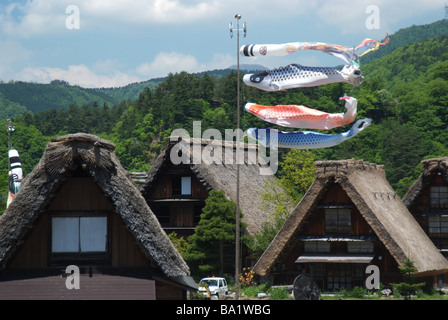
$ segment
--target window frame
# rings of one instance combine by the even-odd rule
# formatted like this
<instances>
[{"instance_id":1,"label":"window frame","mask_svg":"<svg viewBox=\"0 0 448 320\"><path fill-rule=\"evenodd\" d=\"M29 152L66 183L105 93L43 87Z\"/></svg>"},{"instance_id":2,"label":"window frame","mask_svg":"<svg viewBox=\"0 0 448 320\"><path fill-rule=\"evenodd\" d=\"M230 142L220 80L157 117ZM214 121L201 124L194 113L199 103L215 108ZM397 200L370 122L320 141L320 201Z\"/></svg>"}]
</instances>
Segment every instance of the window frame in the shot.
<instances>
[{"instance_id":1,"label":"window frame","mask_svg":"<svg viewBox=\"0 0 448 320\"><path fill-rule=\"evenodd\" d=\"M49 214L49 242L48 247L50 263L53 264L66 264L70 262L77 263L88 263L107 264L110 262L111 238L111 226L112 218L111 211L56 211ZM70 252L59 251L55 252L53 250L53 218L96 218L98 217L102 217L106 218L106 230L105 251L88 251L82 252L80 246L81 242L81 238L78 239L78 251ZM79 235L81 232L79 229Z\"/></svg>"},{"instance_id":2,"label":"window frame","mask_svg":"<svg viewBox=\"0 0 448 320\"><path fill-rule=\"evenodd\" d=\"M174 198L190 198L192 197L193 187L193 180L191 175L181 174L180 175L176 175L171 178L172 196Z\"/></svg>"},{"instance_id":3,"label":"window frame","mask_svg":"<svg viewBox=\"0 0 448 320\"><path fill-rule=\"evenodd\" d=\"M436 185L430 187L430 206L434 208L439 208L444 207L442 208L448 207L448 186L444 185Z\"/></svg>"},{"instance_id":4,"label":"window frame","mask_svg":"<svg viewBox=\"0 0 448 320\"><path fill-rule=\"evenodd\" d=\"M361 254L374 253L374 243L371 241L351 241L347 242L347 253L359 253Z\"/></svg>"},{"instance_id":5,"label":"window frame","mask_svg":"<svg viewBox=\"0 0 448 320\"><path fill-rule=\"evenodd\" d=\"M348 208L325 208L324 211L325 234L351 234L352 228L352 210ZM348 224L341 223L346 219L342 219L342 215L348 215ZM330 224L330 215L336 216L335 223Z\"/></svg>"},{"instance_id":6,"label":"window frame","mask_svg":"<svg viewBox=\"0 0 448 320\"><path fill-rule=\"evenodd\" d=\"M181 179L181 196L191 196L192 194L192 177L190 176L182 176Z\"/></svg>"},{"instance_id":7,"label":"window frame","mask_svg":"<svg viewBox=\"0 0 448 320\"><path fill-rule=\"evenodd\" d=\"M305 241L304 244L304 252L309 253L330 253L331 251L331 246L330 242L326 241Z\"/></svg>"},{"instance_id":8,"label":"window frame","mask_svg":"<svg viewBox=\"0 0 448 320\"><path fill-rule=\"evenodd\" d=\"M446 215L435 215L433 216L429 216L428 219L428 233L433 234L447 234L448 232L448 216Z\"/></svg>"}]
</instances>

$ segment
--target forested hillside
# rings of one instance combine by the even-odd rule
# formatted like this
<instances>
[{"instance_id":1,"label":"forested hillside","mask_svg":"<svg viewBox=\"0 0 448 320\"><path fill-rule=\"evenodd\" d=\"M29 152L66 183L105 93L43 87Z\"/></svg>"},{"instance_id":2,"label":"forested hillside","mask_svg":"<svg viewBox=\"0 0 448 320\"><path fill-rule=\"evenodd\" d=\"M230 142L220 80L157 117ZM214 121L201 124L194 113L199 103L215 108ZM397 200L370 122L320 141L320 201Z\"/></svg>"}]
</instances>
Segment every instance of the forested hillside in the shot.
<instances>
[{"instance_id":1,"label":"forested hillside","mask_svg":"<svg viewBox=\"0 0 448 320\"><path fill-rule=\"evenodd\" d=\"M398 48L391 53L360 67L366 79L359 88L341 83L312 88L304 88L278 92L265 92L245 85L241 85L241 129L252 127L267 127L267 123L244 111L243 105L247 102L269 105L284 104L299 104L329 112L344 112L344 102L339 100L341 96L350 95L358 99L358 118L370 117L374 123L358 136L332 148L311 151L316 160L328 160L354 158L385 165L388 180L401 196L420 173L420 162L423 158L448 156L448 38L443 36L414 43ZM125 99L118 103L73 103L66 109L55 108L35 113L27 112L13 118L16 130L12 135L13 146L19 151L26 176L39 160L50 137L81 131L96 134L115 143L117 155L124 166L131 171L146 171L162 149L165 141L175 128L185 128L191 132L193 121L201 121L202 131L212 127L223 131L236 126L236 71L216 76L208 73L196 74L183 72L169 75L156 86L145 88L135 100ZM0 181L4 194L7 186L7 130L0 137ZM336 133L347 131L352 125L323 132ZM6 119L1 122L6 127ZM281 150L284 155L289 150Z\"/></svg>"},{"instance_id":2,"label":"forested hillside","mask_svg":"<svg viewBox=\"0 0 448 320\"><path fill-rule=\"evenodd\" d=\"M147 87L154 89L162 82L168 78L164 77L130 84L122 87L110 88L83 88L76 85L70 85L67 81L55 80L48 84L31 83L27 82L19 81L0 82L0 119L21 115L28 111L34 114L44 111L69 109L73 105L80 107L87 104L96 104L102 106L106 104L110 107L127 100L134 100L138 99L140 93ZM219 78L231 72L233 67L226 69L207 71L195 74L201 77L206 73L215 77ZM266 68L254 65L257 71ZM244 67L254 69L249 65Z\"/></svg>"},{"instance_id":3,"label":"forested hillside","mask_svg":"<svg viewBox=\"0 0 448 320\"><path fill-rule=\"evenodd\" d=\"M48 84L31 83L19 81L10 81L6 83L0 83L0 119L22 114L26 111L34 113L50 109L54 109L58 110L67 108L74 103L79 106L90 103L95 102L102 105L105 103L111 104L115 104L121 101L101 92L91 89L87 89L76 86L70 86L67 82L59 80L55 80Z\"/></svg>"},{"instance_id":4,"label":"forested hillside","mask_svg":"<svg viewBox=\"0 0 448 320\"><path fill-rule=\"evenodd\" d=\"M395 49L406 46L408 44L416 42L421 42L427 39L440 37L441 36L448 36L448 19L443 19L430 24L422 25L415 25L399 30L390 36L390 41L388 45L383 47L382 49L361 57L361 64L367 64L384 56L394 51Z\"/></svg>"}]
</instances>

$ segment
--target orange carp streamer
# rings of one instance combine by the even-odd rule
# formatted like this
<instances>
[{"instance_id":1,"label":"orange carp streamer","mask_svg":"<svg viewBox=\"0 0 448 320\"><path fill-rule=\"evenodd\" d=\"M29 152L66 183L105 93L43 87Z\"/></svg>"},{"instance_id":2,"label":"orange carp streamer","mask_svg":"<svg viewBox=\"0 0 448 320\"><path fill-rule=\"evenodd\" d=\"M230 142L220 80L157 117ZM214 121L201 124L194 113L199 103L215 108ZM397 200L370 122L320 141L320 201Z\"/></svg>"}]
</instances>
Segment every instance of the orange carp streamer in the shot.
<instances>
[{"instance_id":1,"label":"orange carp streamer","mask_svg":"<svg viewBox=\"0 0 448 320\"><path fill-rule=\"evenodd\" d=\"M342 97L341 100L345 100L346 113L328 113L300 105L287 105L265 106L252 103L248 103L245 105L245 109L259 118L267 122L284 127L298 128L321 129L328 130L337 127L341 127L354 121L357 114L357 99L352 97Z\"/></svg>"}]
</instances>

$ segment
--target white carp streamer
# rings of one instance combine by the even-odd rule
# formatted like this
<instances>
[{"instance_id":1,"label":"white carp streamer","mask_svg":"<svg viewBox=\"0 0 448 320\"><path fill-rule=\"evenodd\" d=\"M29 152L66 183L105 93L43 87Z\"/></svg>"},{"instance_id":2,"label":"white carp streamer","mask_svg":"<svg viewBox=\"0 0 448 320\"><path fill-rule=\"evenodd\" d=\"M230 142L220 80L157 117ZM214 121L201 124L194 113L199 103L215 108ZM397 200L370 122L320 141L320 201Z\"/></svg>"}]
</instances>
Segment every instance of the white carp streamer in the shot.
<instances>
[{"instance_id":1,"label":"white carp streamer","mask_svg":"<svg viewBox=\"0 0 448 320\"><path fill-rule=\"evenodd\" d=\"M254 57L259 56L285 56L298 51L305 50L316 50L321 51L336 57L344 61L351 66L353 64L358 66L356 59L368 53L377 50L382 45L386 45L389 41L388 34L382 43L376 40L366 38L355 47L344 46L319 42L296 42L281 44L255 44L245 45L240 48L240 54L244 56L250 56ZM370 49L360 54L355 53L360 49L366 47Z\"/></svg>"}]
</instances>

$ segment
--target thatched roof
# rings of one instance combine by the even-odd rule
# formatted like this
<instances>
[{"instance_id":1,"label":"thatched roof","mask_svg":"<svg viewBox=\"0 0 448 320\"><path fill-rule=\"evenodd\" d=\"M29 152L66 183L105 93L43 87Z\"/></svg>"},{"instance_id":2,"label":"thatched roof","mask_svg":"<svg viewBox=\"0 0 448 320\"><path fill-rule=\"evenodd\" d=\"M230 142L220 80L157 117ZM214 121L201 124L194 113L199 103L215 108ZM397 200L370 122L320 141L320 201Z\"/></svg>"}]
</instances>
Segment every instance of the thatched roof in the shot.
<instances>
[{"instance_id":1,"label":"thatched roof","mask_svg":"<svg viewBox=\"0 0 448 320\"><path fill-rule=\"evenodd\" d=\"M94 180L112 204L115 212L119 214L125 224L148 259L156 264L166 277L178 279L182 278L187 279L189 275L189 268L169 239L136 187L129 177L127 172L121 165L114 152L115 146L109 142L89 134L73 134L54 139L48 144L41 160L23 182L20 190L15 199L0 218L0 270L4 269L8 261L18 246L22 241L28 229L32 227L40 213L44 211L52 201L59 186L69 178L72 172L82 169Z\"/></svg>"},{"instance_id":2,"label":"thatched roof","mask_svg":"<svg viewBox=\"0 0 448 320\"><path fill-rule=\"evenodd\" d=\"M441 175L448 184L448 157L440 157L442 158L437 158L427 159L420 162L423 164L424 170L422 173L409 189L403 198L404 204L409 208L414 201L417 196L421 193L422 189L426 186L429 181L429 179L432 175L437 174Z\"/></svg>"},{"instance_id":3,"label":"thatched roof","mask_svg":"<svg viewBox=\"0 0 448 320\"><path fill-rule=\"evenodd\" d=\"M261 230L263 222L272 221L271 212L261 209L262 201L261 193L265 192L265 182L276 178L273 171L268 164L258 157L257 145L241 143L241 153L244 157L244 161L236 161L237 149L235 142L231 142L178 137L169 142L166 148L159 156L149 171L147 182L141 186L142 195L147 195L154 186L157 175L166 161L170 161L170 154L174 147L184 150L182 155L187 157L192 171L207 190L218 190L223 191L229 199L236 202L236 197L237 166L240 166L239 172L240 182L239 202L241 211L243 215L243 220L247 225L247 233L252 236ZM212 161L214 156L219 159L219 152L222 156L222 161Z\"/></svg>"},{"instance_id":4,"label":"thatched roof","mask_svg":"<svg viewBox=\"0 0 448 320\"><path fill-rule=\"evenodd\" d=\"M380 240L400 266L407 258L411 259L417 268L419 276L448 272L448 262L440 253L407 209L401 200L396 194L386 179L385 172L382 166L359 160L349 160L316 162L316 178L311 186L273 241L254 267L254 271L261 276L268 274L276 259L294 235L298 235L306 217L311 213L328 187L334 183L338 183L343 189Z\"/></svg>"}]
</instances>

